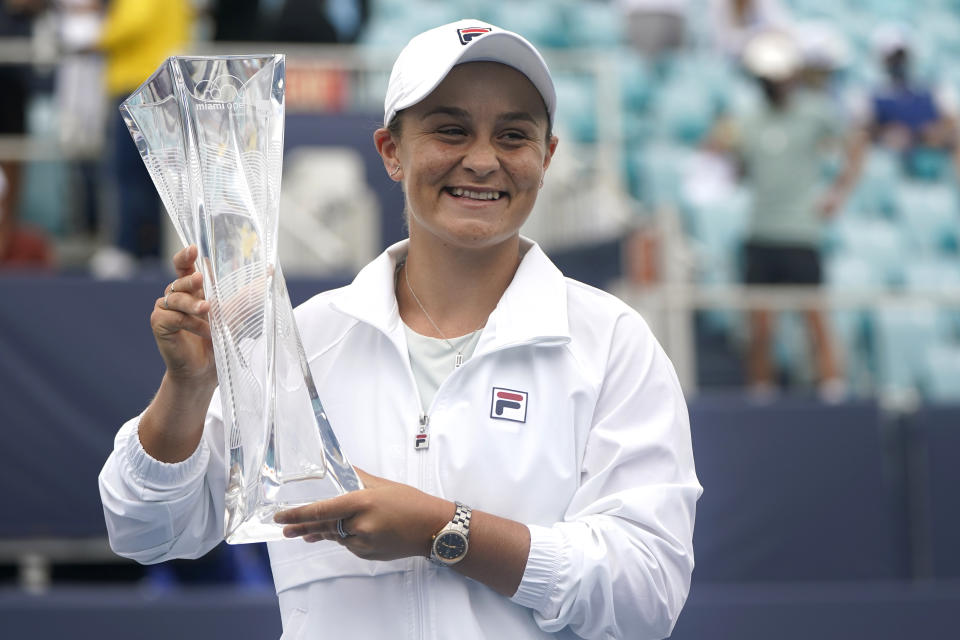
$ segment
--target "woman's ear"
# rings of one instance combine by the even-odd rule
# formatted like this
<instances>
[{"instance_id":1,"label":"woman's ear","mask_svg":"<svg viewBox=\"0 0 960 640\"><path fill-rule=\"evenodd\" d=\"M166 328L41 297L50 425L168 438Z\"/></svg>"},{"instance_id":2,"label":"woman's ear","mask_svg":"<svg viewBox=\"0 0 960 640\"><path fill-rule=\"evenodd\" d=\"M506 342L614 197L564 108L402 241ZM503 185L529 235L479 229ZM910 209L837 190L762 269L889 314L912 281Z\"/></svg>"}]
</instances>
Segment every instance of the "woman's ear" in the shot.
<instances>
[{"instance_id":1,"label":"woman's ear","mask_svg":"<svg viewBox=\"0 0 960 640\"><path fill-rule=\"evenodd\" d=\"M380 128L375 131L373 135L375 146L384 164L384 168L391 179L398 182L402 180L402 171L399 154L398 142L391 131L386 128Z\"/></svg>"},{"instance_id":2,"label":"woman's ear","mask_svg":"<svg viewBox=\"0 0 960 640\"><path fill-rule=\"evenodd\" d=\"M548 168L551 162L553 156L556 150L558 144L558 140L557 136L553 135L548 141L547 147L545 153L543 166L544 172Z\"/></svg>"}]
</instances>

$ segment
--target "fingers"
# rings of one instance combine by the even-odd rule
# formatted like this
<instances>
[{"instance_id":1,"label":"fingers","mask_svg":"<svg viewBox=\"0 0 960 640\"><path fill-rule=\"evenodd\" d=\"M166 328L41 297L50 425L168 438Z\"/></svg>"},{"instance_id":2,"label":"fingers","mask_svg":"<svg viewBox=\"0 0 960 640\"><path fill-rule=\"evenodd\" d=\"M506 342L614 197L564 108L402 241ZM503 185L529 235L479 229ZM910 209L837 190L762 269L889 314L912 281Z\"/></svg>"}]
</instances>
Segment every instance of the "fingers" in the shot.
<instances>
[{"instance_id":1,"label":"fingers","mask_svg":"<svg viewBox=\"0 0 960 640\"><path fill-rule=\"evenodd\" d=\"M204 299L199 299L188 292L175 291L157 299L156 306L159 310L168 311L201 316L209 311L210 307L210 302Z\"/></svg>"},{"instance_id":2,"label":"fingers","mask_svg":"<svg viewBox=\"0 0 960 640\"><path fill-rule=\"evenodd\" d=\"M336 520L351 518L358 509L351 504L353 495L347 494L341 496L278 512L274 516L274 521L279 524L287 524L292 525L310 522L332 522L335 526Z\"/></svg>"},{"instance_id":3,"label":"fingers","mask_svg":"<svg viewBox=\"0 0 960 640\"><path fill-rule=\"evenodd\" d=\"M178 276L181 277L189 275L195 271L195 262L197 258L198 252L196 245L191 245L179 251L173 256L173 265Z\"/></svg>"},{"instance_id":4,"label":"fingers","mask_svg":"<svg viewBox=\"0 0 960 640\"><path fill-rule=\"evenodd\" d=\"M350 525L350 518L356 514L358 508L350 504L352 496L346 495L279 512L274 515L274 521L279 524L283 524L283 535L288 538L302 537L309 542L324 540L345 541L357 533ZM341 536L337 526L339 520L347 537Z\"/></svg>"},{"instance_id":5,"label":"fingers","mask_svg":"<svg viewBox=\"0 0 960 640\"><path fill-rule=\"evenodd\" d=\"M165 294L178 293L186 293L201 299L205 298L202 273L194 272L189 275L178 278L169 284L165 290Z\"/></svg>"},{"instance_id":6,"label":"fingers","mask_svg":"<svg viewBox=\"0 0 960 640\"><path fill-rule=\"evenodd\" d=\"M285 526L283 530L284 536L288 538L302 537L307 542L316 542L322 540L330 540L344 544L348 544L348 540L354 542L358 535L351 527L353 522L349 519L331 521L316 521L302 524Z\"/></svg>"},{"instance_id":7,"label":"fingers","mask_svg":"<svg viewBox=\"0 0 960 640\"><path fill-rule=\"evenodd\" d=\"M202 300L194 302L193 306L194 312L185 312L177 308L178 299L175 297L181 294L172 294L165 297L157 299L151 319L151 324L157 337L163 337L184 330L204 338L211 338L209 323L200 314L205 313L209 308L209 302Z\"/></svg>"}]
</instances>

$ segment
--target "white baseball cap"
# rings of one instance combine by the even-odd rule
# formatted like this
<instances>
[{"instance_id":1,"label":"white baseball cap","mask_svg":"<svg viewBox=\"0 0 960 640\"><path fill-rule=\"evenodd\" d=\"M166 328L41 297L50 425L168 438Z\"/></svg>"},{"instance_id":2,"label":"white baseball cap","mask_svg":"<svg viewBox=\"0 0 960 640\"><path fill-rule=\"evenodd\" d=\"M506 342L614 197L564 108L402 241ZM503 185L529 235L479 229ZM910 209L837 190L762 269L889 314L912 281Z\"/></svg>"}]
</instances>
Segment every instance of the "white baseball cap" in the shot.
<instances>
[{"instance_id":1,"label":"white baseball cap","mask_svg":"<svg viewBox=\"0 0 960 640\"><path fill-rule=\"evenodd\" d=\"M475 19L465 19L428 30L412 38L395 61L389 81L384 104L384 126L388 126L397 112L416 104L428 96L443 80L454 66L465 62L487 61L505 64L523 73L540 93L546 106L549 119L553 124L556 110L556 93L550 72L543 58L533 45L520 35Z\"/></svg>"},{"instance_id":2,"label":"white baseball cap","mask_svg":"<svg viewBox=\"0 0 960 640\"><path fill-rule=\"evenodd\" d=\"M746 43L742 55L743 64L749 72L759 77L775 81L781 81L789 78L800 69L802 62L800 49L795 40L787 33L775 30L770 30L757 33Z\"/></svg>"}]
</instances>

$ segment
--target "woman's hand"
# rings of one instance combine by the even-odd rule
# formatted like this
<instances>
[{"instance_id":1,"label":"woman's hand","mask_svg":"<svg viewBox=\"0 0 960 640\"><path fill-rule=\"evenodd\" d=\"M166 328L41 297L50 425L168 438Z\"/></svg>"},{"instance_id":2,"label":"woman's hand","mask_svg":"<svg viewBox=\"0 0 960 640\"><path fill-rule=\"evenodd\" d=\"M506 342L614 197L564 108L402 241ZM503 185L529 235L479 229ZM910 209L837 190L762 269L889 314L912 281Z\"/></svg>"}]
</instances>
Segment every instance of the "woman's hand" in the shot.
<instances>
[{"instance_id":1,"label":"woman's hand","mask_svg":"<svg viewBox=\"0 0 960 640\"><path fill-rule=\"evenodd\" d=\"M409 486L377 477L356 469L366 487L362 490L277 513L273 519L284 526L283 533L287 538L302 537L307 542L333 540L343 545L360 558L372 560L389 560L413 556L429 556L433 536L454 516L455 503L429 495ZM341 537L337 527L339 519L347 537Z\"/></svg>"},{"instance_id":2,"label":"woman's hand","mask_svg":"<svg viewBox=\"0 0 960 640\"><path fill-rule=\"evenodd\" d=\"M215 360L207 315L210 305L204 298L202 276L194 267L198 248L191 246L180 251L174 256L173 263L178 277L165 289L163 297L157 299L150 320L152 331L167 369L157 394L140 419L138 434L144 450L155 459L170 463L180 462L193 454L202 438L205 415L217 384Z\"/></svg>"},{"instance_id":3,"label":"woman's hand","mask_svg":"<svg viewBox=\"0 0 960 640\"><path fill-rule=\"evenodd\" d=\"M192 245L176 253L172 261L178 278L167 287L163 297L157 299L150 319L151 327L161 355L167 367L167 374L171 380L191 384L200 383L211 388L216 385L216 368L207 315L211 304L204 297L202 274L196 271L194 264L197 257L197 247Z\"/></svg>"}]
</instances>

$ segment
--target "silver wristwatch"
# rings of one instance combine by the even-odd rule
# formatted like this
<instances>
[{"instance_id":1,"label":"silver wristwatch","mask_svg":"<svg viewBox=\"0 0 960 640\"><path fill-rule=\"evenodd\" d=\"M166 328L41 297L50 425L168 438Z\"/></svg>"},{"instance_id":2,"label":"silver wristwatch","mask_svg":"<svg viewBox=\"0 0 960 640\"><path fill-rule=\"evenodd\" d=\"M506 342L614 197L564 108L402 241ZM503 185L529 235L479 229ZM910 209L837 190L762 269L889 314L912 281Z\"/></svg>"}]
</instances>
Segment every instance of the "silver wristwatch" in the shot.
<instances>
[{"instance_id":1,"label":"silver wristwatch","mask_svg":"<svg viewBox=\"0 0 960 640\"><path fill-rule=\"evenodd\" d=\"M430 560L436 564L443 566L451 566L462 560L468 551L469 543L469 529L472 512L471 508L459 502L456 502L456 509L453 519L438 532L433 538L430 556Z\"/></svg>"}]
</instances>

